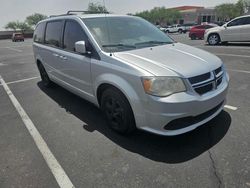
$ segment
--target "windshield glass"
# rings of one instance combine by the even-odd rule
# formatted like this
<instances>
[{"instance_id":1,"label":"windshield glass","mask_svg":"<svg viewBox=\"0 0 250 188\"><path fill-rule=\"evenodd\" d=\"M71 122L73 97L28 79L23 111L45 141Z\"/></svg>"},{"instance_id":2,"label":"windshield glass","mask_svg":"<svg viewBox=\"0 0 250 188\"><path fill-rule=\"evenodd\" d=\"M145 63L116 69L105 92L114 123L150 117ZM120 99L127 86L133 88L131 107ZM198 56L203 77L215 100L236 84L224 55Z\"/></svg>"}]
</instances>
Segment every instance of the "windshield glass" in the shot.
<instances>
[{"instance_id":1,"label":"windshield glass","mask_svg":"<svg viewBox=\"0 0 250 188\"><path fill-rule=\"evenodd\" d=\"M99 17L97 18L84 18L83 20L86 25L92 34L99 45L104 51L109 52L114 52L130 50L161 45L168 44L172 44L174 41L164 33L156 27L147 21L143 19L136 17Z\"/></svg>"}]
</instances>

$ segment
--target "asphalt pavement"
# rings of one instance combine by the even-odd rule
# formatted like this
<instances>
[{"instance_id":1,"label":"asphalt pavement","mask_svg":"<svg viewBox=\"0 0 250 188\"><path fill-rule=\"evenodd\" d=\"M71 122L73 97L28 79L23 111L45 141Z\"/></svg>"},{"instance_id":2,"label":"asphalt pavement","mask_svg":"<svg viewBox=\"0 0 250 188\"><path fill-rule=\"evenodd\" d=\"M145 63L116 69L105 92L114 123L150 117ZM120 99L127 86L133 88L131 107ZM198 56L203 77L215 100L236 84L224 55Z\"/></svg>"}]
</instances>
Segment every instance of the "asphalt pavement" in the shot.
<instances>
[{"instance_id":1,"label":"asphalt pavement","mask_svg":"<svg viewBox=\"0 0 250 188\"><path fill-rule=\"evenodd\" d=\"M204 44L202 40L190 40L186 34L175 34L171 35L175 40L210 52L220 57L224 62L230 77L230 86L227 101L227 105L217 117L208 123L189 133L173 137L162 137L139 131L129 136L122 136L114 132L107 127L99 109L86 101L58 86L48 89L43 87L33 56L31 39L21 42L14 43L9 40L0 40L0 75L9 88L9 92L5 92L7 88L0 84L0 188L46 188L67 187L61 182L65 180L70 181L74 187L80 188L89 187L136 187L205 187L250 187L250 68L250 44L230 44L211 47ZM39 148L40 143L45 143L45 151ZM46 158L48 149L51 153L50 157ZM34 127L27 128L27 121ZM51 165L51 154L55 160ZM37 130L37 134L33 135L33 130ZM40 135L43 141L37 141ZM16 99L19 105L12 100ZM21 115L24 111L27 116Z\"/></svg>"}]
</instances>

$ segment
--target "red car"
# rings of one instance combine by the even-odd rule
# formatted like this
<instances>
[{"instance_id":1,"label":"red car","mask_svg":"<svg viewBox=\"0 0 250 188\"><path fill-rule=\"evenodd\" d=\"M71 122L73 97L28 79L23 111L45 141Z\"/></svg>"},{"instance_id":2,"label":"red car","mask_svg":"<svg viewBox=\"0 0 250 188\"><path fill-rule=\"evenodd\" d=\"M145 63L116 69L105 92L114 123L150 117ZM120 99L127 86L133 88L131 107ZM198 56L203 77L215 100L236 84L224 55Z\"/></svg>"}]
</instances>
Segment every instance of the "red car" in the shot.
<instances>
[{"instance_id":1,"label":"red car","mask_svg":"<svg viewBox=\"0 0 250 188\"><path fill-rule=\"evenodd\" d=\"M198 38L198 39L202 39L204 38L205 30L211 28L215 27L217 25L207 24L203 24L205 25L201 25L195 26L190 29L189 36L192 39L190 40L194 40Z\"/></svg>"},{"instance_id":2,"label":"red car","mask_svg":"<svg viewBox=\"0 0 250 188\"><path fill-rule=\"evenodd\" d=\"M13 33L12 38L13 43L14 42L19 41L24 41L24 35L21 33Z\"/></svg>"}]
</instances>

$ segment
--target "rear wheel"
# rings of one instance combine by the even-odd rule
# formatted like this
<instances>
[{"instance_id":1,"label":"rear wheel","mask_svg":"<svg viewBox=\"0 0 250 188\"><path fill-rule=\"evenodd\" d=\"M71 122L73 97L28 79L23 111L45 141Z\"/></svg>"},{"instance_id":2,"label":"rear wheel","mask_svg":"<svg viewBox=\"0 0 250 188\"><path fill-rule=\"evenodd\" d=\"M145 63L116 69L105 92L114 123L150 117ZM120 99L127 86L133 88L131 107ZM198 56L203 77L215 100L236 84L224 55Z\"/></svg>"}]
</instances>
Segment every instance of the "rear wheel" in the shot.
<instances>
[{"instance_id":1,"label":"rear wheel","mask_svg":"<svg viewBox=\"0 0 250 188\"><path fill-rule=\"evenodd\" d=\"M108 124L110 128L117 132L122 134L126 134L130 133L136 129L135 124L135 122L133 112L129 103L127 99L123 94L122 92L115 88L107 88L103 93L101 99L101 108L104 114Z\"/></svg>"},{"instance_id":2,"label":"rear wheel","mask_svg":"<svg viewBox=\"0 0 250 188\"><path fill-rule=\"evenodd\" d=\"M220 41L220 38L218 34L210 34L208 38L208 44L211 45L218 45Z\"/></svg>"},{"instance_id":3,"label":"rear wheel","mask_svg":"<svg viewBox=\"0 0 250 188\"><path fill-rule=\"evenodd\" d=\"M183 33L183 31L184 30L180 29L178 31L179 34Z\"/></svg>"},{"instance_id":4,"label":"rear wheel","mask_svg":"<svg viewBox=\"0 0 250 188\"><path fill-rule=\"evenodd\" d=\"M38 67L42 81L43 85L46 87L50 87L54 84L53 83L50 79L44 67L40 62L38 65Z\"/></svg>"}]
</instances>

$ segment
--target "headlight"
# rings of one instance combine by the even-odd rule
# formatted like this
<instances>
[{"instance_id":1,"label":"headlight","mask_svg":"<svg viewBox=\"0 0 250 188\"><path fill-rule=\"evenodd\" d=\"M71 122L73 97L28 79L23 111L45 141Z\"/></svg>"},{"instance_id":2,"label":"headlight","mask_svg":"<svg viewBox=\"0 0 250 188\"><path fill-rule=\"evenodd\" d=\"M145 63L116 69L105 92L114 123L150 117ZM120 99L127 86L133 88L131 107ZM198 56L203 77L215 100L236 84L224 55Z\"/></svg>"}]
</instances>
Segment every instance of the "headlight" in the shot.
<instances>
[{"instance_id":1,"label":"headlight","mask_svg":"<svg viewBox=\"0 0 250 188\"><path fill-rule=\"evenodd\" d=\"M142 81L144 89L146 93L152 95L162 97L168 96L175 93L186 91L186 88L182 79L177 77L142 77Z\"/></svg>"}]
</instances>

